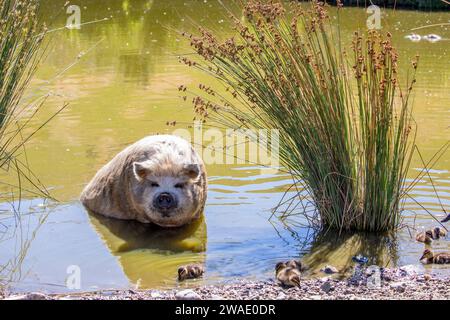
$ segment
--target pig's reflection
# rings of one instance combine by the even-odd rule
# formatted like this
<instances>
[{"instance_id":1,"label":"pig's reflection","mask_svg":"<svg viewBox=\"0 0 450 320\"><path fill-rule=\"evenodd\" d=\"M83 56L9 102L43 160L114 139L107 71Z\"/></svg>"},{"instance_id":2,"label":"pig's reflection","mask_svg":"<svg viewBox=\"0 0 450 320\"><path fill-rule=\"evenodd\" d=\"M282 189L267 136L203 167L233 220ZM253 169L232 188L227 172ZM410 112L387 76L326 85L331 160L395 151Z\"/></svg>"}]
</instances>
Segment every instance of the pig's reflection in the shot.
<instances>
[{"instance_id":1,"label":"pig's reflection","mask_svg":"<svg viewBox=\"0 0 450 320\"><path fill-rule=\"evenodd\" d=\"M177 269L181 265L193 263L204 263L207 238L206 225L203 215L200 219L188 225L178 228L163 228L152 225L148 225L133 221L126 221L108 218L90 212L90 221L113 255L117 256L122 269L131 282L142 288L150 288L172 286L176 284Z\"/></svg>"}]
</instances>

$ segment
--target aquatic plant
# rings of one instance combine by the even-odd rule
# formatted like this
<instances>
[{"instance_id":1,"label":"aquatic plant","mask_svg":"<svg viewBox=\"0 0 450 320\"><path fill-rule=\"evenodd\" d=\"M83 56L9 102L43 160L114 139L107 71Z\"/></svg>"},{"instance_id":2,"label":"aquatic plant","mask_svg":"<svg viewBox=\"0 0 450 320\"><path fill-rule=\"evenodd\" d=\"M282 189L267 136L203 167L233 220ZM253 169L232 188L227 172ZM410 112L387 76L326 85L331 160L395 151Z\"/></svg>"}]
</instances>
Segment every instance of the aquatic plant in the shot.
<instances>
[{"instance_id":1,"label":"aquatic plant","mask_svg":"<svg viewBox=\"0 0 450 320\"><path fill-rule=\"evenodd\" d=\"M399 224L406 177L413 151L415 138L411 114L410 99L417 59L412 64L413 78L409 80L405 91L401 89L397 75L398 56L391 43L391 35L371 30L366 33L355 32L350 50L345 49L339 30L339 12L337 16L337 26L331 22L325 5L315 0L306 8L295 3L290 4L288 15L282 3L251 1L244 6L245 21L230 15L234 22L235 35L222 41L205 28L199 28L199 35L183 34L189 39L191 46L202 59L191 60L186 56L181 57L182 62L206 72L226 87L231 96L223 95L209 86L199 85L203 93L193 98L195 112L202 120L235 129L278 129L280 134L280 161L314 204L314 212L303 211L304 216L323 227L344 230L384 231L395 229ZM292 201L302 201L299 193Z\"/></svg>"},{"instance_id":2,"label":"aquatic plant","mask_svg":"<svg viewBox=\"0 0 450 320\"><path fill-rule=\"evenodd\" d=\"M45 99L38 99L29 103L23 102L23 96L44 52L39 49L42 45L45 32L44 27L39 24L37 16L38 0L2 0L0 4L0 168L8 173L12 171L17 178L17 185L8 184L4 179L1 183L9 188L24 191L23 182L27 181L34 186L39 194L48 194L40 184L38 179L33 175L25 161L16 157L19 152L23 152L24 145L36 131L40 129L45 123L41 124L38 129L32 131L26 130L30 126L30 122L42 105Z\"/></svg>"}]
</instances>

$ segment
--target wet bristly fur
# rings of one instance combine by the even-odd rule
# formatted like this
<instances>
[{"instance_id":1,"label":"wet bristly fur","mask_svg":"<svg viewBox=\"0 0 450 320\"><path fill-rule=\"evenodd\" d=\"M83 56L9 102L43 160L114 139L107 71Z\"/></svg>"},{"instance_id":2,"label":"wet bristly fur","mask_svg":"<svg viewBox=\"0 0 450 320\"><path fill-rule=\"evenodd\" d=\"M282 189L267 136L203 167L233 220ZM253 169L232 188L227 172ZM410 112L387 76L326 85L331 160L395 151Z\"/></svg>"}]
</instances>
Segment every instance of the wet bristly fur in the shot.
<instances>
[{"instance_id":1,"label":"wet bristly fur","mask_svg":"<svg viewBox=\"0 0 450 320\"><path fill-rule=\"evenodd\" d=\"M184 225L199 217L203 210L206 199L207 184L205 167L203 161L187 141L179 137L168 135L158 135L146 137L129 146L115 156L112 160L99 170L82 192L80 199L84 206L96 213L115 218L127 220L135 220L145 223L154 223L165 227ZM162 184L163 191L169 191L175 194L179 205L171 212L169 217L163 218L152 206L151 196L156 192L152 188L153 179ZM189 169L192 165L196 167L196 174L192 175ZM182 184L183 188L176 188L176 184Z\"/></svg>"}]
</instances>

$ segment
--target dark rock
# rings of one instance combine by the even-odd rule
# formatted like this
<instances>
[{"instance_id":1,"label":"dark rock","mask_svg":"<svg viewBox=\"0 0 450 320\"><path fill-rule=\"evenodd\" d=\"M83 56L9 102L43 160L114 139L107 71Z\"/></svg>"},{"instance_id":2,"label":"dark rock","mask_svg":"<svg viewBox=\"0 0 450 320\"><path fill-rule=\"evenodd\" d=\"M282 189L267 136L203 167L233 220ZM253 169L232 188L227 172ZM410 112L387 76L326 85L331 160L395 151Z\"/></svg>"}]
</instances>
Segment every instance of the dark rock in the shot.
<instances>
[{"instance_id":1,"label":"dark rock","mask_svg":"<svg viewBox=\"0 0 450 320\"><path fill-rule=\"evenodd\" d=\"M324 282L321 286L320 289L325 292L328 293L333 290L334 290L334 288L331 282L329 281Z\"/></svg>"},{"instance_id":2,"label":"dark rock","mask_svg":"<svg viewBox=\"0 0 450 320\"><path fill-rule=\"evenodd\" d=\"M327 274L334 274L339 272L339 270L335 267L331 265L329 265L325 266L325 267L321 269L321 271Z\"/></svg>"}]
</instances>

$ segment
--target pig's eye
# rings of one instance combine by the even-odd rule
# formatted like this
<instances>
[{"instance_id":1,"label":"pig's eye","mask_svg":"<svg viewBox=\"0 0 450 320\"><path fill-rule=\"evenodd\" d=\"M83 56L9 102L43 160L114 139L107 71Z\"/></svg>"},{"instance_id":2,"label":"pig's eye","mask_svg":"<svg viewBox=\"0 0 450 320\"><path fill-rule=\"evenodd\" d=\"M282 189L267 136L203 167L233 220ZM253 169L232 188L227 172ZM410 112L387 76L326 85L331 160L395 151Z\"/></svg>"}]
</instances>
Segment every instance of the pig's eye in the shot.
<instances>
[{"instance_id":1,"label":"pig's eye","mask_svg":"<svg viewBox=\"0 0 450 320\"><path fill-rule=\"evenodd\" d=\"M150 186L153 187L159 187L159 184L155 182L150 182Z\"/></svg>"},{"instance_id":2,"label":"pig's eye","mask_svg":"<svg viewBox=\"0 0 450 320\"><path fill-rule=\"evenodd\" d=\"M176 188L180 188L178 189L184 188L185 184L183 183L179 183L175 184L174 188L175 187Z\"/></svg>"}]
</instances>

